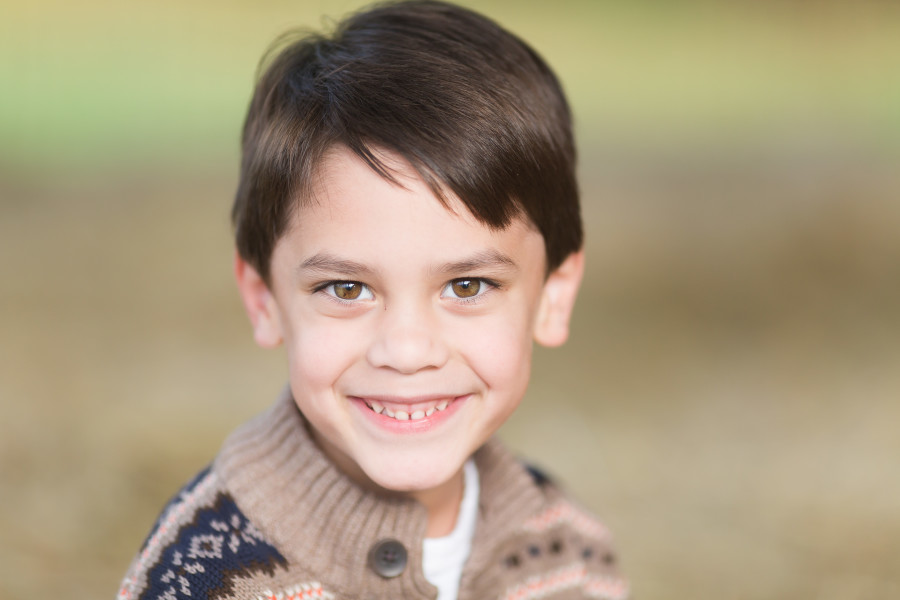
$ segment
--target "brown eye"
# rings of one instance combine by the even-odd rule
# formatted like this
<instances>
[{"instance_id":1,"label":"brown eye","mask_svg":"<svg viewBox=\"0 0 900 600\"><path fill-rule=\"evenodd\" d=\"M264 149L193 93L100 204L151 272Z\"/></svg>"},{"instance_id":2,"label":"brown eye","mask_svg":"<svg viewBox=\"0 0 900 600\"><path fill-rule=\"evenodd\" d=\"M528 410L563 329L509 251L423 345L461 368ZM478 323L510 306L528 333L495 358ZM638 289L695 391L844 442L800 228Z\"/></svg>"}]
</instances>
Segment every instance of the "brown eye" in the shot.
<instances>
[{"instance_id":1,"label":"brown eye","mask_svg":"<svg viewBox=\"0 0 900 600\"><path fill-rule=\"evenodd\" d=\"M344 300L354 300L359 298L362 292L363 287L362 284L355 282L341 282L333 284L333 288L335 296Z\"/></svg>"},{"instance_id":2,"label":"brown eye","mask_svg":"<svg viewBox=\"0 0 900 600\"><path fill-rule=\"evenodd\" d=\"M451 288L454 295L459 298L470 298L478 295L481 287L481 282L477 279L462 279L451 282Z\"/></svg>"}]
</instances>

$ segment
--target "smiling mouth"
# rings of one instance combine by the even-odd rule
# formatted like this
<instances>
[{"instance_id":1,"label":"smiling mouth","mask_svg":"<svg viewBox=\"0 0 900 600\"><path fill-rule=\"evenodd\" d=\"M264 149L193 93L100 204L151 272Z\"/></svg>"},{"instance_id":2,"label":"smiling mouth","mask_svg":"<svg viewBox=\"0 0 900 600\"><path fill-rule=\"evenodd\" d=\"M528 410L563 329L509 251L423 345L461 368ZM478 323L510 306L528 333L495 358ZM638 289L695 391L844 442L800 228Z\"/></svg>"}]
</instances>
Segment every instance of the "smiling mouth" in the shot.
<instances>
[{"instance_id":1,"label":"smiling mouth","mask_svg":"<svg viewBox=\"0 0 900 600\"><path fill-rule=\"evenodd\" d=\"M394 403L389 403L363 399L363 401L368 408L377 414L399 421L417 421L431 416L437 412L443 411L457 398L445 399L428 403L418 403L413 405Z\"/></svg>"}]
</instances>

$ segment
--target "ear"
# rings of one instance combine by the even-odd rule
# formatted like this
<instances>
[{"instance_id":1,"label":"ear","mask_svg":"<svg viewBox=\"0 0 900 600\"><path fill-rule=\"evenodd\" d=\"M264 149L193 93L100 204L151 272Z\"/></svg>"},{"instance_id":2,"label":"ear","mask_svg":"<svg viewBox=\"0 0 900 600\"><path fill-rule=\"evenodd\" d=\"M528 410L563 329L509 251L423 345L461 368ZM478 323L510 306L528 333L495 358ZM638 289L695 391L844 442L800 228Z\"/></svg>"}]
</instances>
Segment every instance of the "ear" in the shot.
<instances>
[{"instance_id":1,"label":"ear","mask_svg":"<svg viewBox=\"0 0 900 600\"><path fill-rule=\"evenodd\" d=\"M239 254L235 251L234 266L234 271L239 291L246 311L251 322L256 343L263 348L273 348L279 345L283 340L278 308L268 286L254 267L242 259Z\"/></svg>"},{"instance_id":2,"label":"ear","mask_svg":"<svg viewBox=\"0 0 900 600\"><path fill-rule=\"evenodd\" d=\"M582 278L584 269L584 253L582 249L568 256L557 269L552 272L544 283L535 326L534 337L539 344L550 347L558 346L564 343L568 337L570 319Z\"/></svg>"}]
</instances>

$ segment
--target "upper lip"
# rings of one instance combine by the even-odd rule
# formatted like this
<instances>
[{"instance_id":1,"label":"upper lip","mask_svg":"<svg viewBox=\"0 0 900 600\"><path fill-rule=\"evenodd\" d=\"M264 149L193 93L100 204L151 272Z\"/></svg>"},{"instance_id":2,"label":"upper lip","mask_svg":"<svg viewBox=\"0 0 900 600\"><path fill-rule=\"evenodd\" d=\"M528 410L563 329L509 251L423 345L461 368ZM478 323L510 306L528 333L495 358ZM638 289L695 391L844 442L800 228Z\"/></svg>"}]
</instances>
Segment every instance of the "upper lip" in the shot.
<instances>
[{"instance_id":1,"label":"upper lip","mask_svg":"<svg viewBox=\"0 0 900 600\"><path fill-rule=\"evenodd\" d=\"M448 393L450 394L431 394L412 396L402 396L386 394L351 394L350 398L357 398L363 401L396 404L403 404L410 405L434 402L438 402L442 400L453 400L465 394Z\"/></svg>"}]
</instances>

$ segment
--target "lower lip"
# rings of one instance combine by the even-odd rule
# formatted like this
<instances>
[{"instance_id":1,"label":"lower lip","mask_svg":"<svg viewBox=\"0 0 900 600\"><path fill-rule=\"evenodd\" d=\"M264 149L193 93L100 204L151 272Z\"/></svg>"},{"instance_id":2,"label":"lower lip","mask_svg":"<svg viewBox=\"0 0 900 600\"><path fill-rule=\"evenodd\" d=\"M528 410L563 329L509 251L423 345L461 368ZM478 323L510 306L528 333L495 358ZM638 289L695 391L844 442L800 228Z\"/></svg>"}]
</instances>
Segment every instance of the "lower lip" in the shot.
<instances>
[{"instance_id":1,"label":"lower lip","mask_svg":"<svg viewBox=\"0 0 900 600\"><path fill-rule=\"evenodd\" d=\"M422 419L401 421L373 411L362 398L350 397L351 402L364 414L367 419L381 428L393 433L406 434L427 432L449 419L455 414L469 397L469 395L455 397L443 411L436 410L433 414Z\"/></svg>"}]
</instances>

